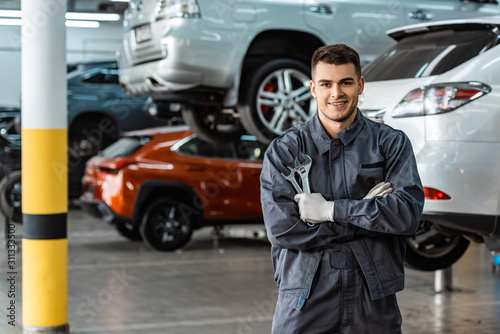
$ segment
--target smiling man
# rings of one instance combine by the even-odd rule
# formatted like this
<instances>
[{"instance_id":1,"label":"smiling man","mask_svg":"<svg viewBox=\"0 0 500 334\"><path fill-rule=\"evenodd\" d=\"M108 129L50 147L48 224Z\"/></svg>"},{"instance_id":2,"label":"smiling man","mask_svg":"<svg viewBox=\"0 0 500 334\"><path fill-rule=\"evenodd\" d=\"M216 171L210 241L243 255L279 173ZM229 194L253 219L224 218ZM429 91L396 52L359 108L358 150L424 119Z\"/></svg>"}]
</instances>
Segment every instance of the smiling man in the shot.
<instances>
[{"instance_id":1,"label":"smiling man","mask_svg":"<svg viewBox=\"0 0 500 334\"><path fill-rule=\"evenodd\" d=\"M313 73L313 80L310 81L312 95L318 100L319 117L322 124L329 127L327 130L332 136L337 137L336 134L342 131L354 121L357 113L358 96L362 94L364 87L364 79L358 71L353 63L348 63L336 65L319 61L315 66Z\"/></svg>"},{"instance_id":2,"label":"smiling man","mask_svg":"<svg viewBox=\"0 0 500 334\"><path fill-rule=\"evenodd\" d=\"M344 44L323 46L313 54L311 92L318 103L318 113L309 121L292 128L271 143L266 153L261 178L261 197L265 223L269 239L272 245L272 258L279 295L273 322L273 334L356 333L400 333L402 321L395 294L404 288L404 274L403 263L407 238L417 230L424 203L424 195L411 145L405 134L388 126L370 121L363 116L357 107L358 99L364 88L358 53ZM311 193L301 193L308 186L303 182L298 194L291 181L300 184L299 174L309 169L308 176Z\"/></svg>"}]
</instances>

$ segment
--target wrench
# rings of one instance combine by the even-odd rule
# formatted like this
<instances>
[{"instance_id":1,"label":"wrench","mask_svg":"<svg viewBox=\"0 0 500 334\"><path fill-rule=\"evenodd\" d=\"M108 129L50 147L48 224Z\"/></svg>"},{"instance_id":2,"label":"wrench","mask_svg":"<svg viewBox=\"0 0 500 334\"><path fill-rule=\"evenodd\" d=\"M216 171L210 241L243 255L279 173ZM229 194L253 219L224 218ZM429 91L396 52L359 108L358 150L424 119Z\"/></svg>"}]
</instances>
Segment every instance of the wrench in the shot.
<instances>
[{"instance_id":1,"label":"wrench","mask_svg":"<svg viewBox=\"0 0 500 334\"><path fill-rule=\"evenodd\" d=\"M304 158L304 162L302 163L299 162L298 158L295 159L295 166L294 170L299 174L302 180L303 192L306 193L310 193L310 188L308 176L310 168L311 168L312 160L307 154L302 154L303 158Z\"/></svg>"},{"instance_id":2,"label":"wrench","mask_svg":"<svg viewBox=\"0 0 500 334\"><path fill-rule=\"evenodd\" d=\"M302 189L300 187L295 179L295 174L296 170L288 166L286 167L292 172L288 175L286 175L282 173L281 174L286 180L290 181L297 192L298 193L303 193Z\"/></svg>"}]
</instances>

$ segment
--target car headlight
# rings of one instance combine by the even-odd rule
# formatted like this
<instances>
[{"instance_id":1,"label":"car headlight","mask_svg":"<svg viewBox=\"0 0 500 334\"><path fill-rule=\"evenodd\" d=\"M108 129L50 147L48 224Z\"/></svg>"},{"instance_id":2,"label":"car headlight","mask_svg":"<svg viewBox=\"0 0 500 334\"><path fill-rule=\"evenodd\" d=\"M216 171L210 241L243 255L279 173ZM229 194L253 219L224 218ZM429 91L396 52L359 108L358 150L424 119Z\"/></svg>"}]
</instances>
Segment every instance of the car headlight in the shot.
<instances>
[{"instance_id":1,"label":"car headlight","mask_svg":"<svg viewBox=\"0 0 500 334\"><path fill-rule=\"evenodd\" d=\"M392 112L392 117L396 118L429 115L439 114L452 111L474 100L491 92L491 87L485 84L478 82L468 82L464 83L455 83L437 84L419 88L408 93Z\"/></svg>"},{"instance_id":2,"label":"car headlight","mask_svg":"<svg viewBox=\"0 0 500 334\"><path fill-rule=\"evenodd\" d=\"M168 19L173 18L179 17L184 18L200 18L201 16L199 6L197 0L158 0L156 4L155 10L155 14L156 20Z\"/></svg>"}]
</instances>

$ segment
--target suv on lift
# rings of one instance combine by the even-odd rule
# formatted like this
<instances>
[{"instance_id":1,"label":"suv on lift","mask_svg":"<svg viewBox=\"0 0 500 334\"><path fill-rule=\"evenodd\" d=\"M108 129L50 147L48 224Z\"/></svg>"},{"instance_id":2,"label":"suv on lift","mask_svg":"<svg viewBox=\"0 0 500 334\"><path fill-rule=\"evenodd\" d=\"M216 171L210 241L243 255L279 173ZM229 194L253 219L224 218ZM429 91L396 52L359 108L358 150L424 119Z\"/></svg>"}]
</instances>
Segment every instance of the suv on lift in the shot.
<instances>
[{"instance_id":1,"label":"suv on lift","mask_svg":"<svg viewBox=\"0 0 500 334\"><path fill-rule=\"evenodd\" d=\"M123 49L119 53L120 85L130 95L149 93L155 101L181 103L183 120L201 137L213 141L230 140L239 136L242 131L246 131L266 143L292 125L305 121L316 113L317 106L309 91L310 59L316 49L324 44L344 43L352 46L361 54L363 62L369 62L394 42L384 34L387 29L422 21L500 14L500 9L497 0L350 0L311 0L277 1L249 0L243 1L211 0L132 0L125 12Z\"/></svg>"}]
</instances>

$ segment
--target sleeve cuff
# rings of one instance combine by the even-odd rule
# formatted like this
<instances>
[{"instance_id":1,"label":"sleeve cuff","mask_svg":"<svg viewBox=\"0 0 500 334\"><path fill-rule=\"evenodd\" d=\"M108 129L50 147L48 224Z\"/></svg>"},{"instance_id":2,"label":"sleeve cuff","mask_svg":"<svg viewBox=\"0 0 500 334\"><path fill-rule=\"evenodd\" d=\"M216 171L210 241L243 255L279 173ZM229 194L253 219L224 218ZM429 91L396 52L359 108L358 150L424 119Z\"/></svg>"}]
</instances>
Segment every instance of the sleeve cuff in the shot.
<instances>
[{"instance_id":1,"label":"sleeve cuff","mask_svg":"<svg viewBox=\"0 0 500 334\"><path fill-rule=\"evenodd\" d=\"M340 223L347 224L349 219L348 212L349 204L350 200L346 199L341 199L343 200L338 200L334 201L335 205L334 206L334 212L333 217L334 221Z\"/></svg>"}]
</instances>

